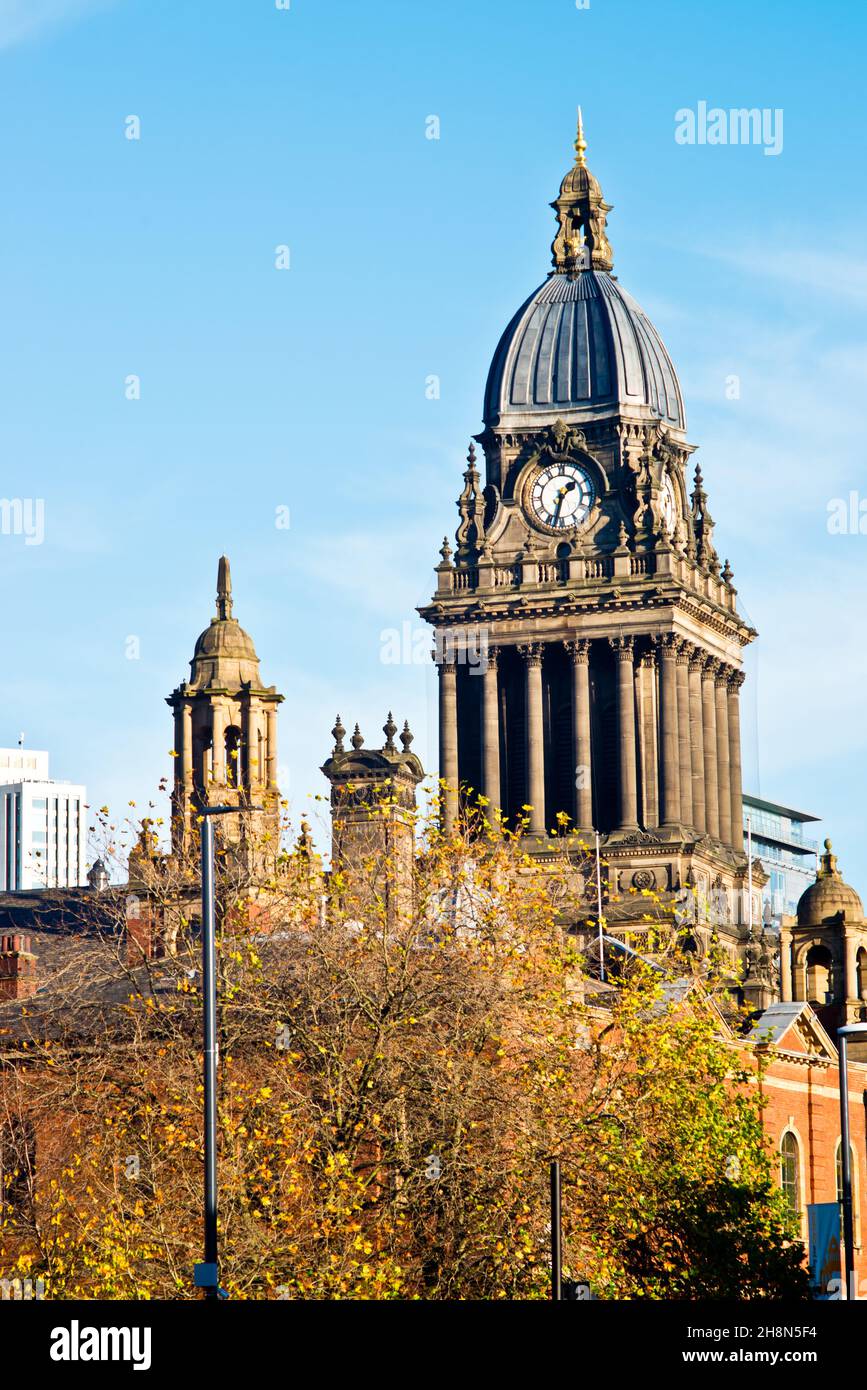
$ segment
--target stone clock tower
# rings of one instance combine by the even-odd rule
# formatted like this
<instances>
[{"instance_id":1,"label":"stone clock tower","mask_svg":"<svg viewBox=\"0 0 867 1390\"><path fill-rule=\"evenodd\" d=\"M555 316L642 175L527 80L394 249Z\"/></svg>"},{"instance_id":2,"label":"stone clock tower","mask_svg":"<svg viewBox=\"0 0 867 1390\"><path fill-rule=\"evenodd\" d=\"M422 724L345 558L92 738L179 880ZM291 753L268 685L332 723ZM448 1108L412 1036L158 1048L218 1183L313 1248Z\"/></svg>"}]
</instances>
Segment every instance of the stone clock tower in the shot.
<instances>
[{"instance_id":1,"label":"stone clock tower","mask_svg":"<svg viewBox=\"0 0 867 1390\"><path fill-rule=\"evenodd\" d=\"M611 210L586 162L580 114L575 159L553 204L557 219L552 271L516 312L496 348L485 391L483 432L475 437L484 452L484 481L471 445L461 494L455 550L444 541L433 600L420 612L435 627L440 693L440 775L447 785L445 818L453 823L468 788L479 788L512 824L525 804L531 807L526 847L543 858L558 853L558 812L585 838L601 832L612 894L649 887L666 893L693 886L700 900L728 901L720 931L734 951L745 911L739 706L742 649L756 634L738 612L729 563L720 564L700 468L689 478L690 445L678 377L657 330L615 277L605 221ZM700 926L695 938L699 949L710 933Z\"/></svg>"},{"instance_id":2,"label":"stone clock tower","mask_svg":"<svg viewBox=\"0 0 867 1390\"><path fill-rule=\"evenodd\" d=\"M172 851L183 859L196 844L196 818L200 805L236 805L243 814L221 817L216 830L225 845L231 845L249 871L266 872L279 853L280 827L279 794L277 783L277 711L284 697L262 682L257 654L252 639L234 617L229 562L224 555L218 565L216 612L196 642L189 680L178 686L166 700L174 712L175 728Z\"/></svg>"}]
</instances>

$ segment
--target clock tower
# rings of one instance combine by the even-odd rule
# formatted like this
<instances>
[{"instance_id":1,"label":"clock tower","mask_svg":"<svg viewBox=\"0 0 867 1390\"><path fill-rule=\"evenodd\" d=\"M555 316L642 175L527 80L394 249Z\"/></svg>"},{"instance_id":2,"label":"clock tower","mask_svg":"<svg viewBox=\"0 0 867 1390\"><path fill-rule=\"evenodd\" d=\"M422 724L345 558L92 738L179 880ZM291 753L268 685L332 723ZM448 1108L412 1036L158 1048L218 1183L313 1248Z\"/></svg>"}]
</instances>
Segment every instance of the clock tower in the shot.
<instances>
[{"instance_id":1,"label":"clock tower","mask_svg":"<svg viewBox=\"0 0 867 1390\"><path fill-rule=\"evenodd\" d=\"M435 628L440 711L440 776L445 784L444 819L452 825L475 788L513 825L527 806L526 849L544 859L601 833L611 894L626 902L630 889L673 894L688 888L699 904L695 949L704 949L714 923L734 956L746 918L739 709L743 648L756 634L738 611L731 567L719 559L701 469L691 471L684 405L676 372L657 330L615 276L605 222L611 210L587 164L580 112L574 161L553 204L557 222L552 271L512 317L493 356L484 397L484 427L469 450L454 550L444 541L433 600L420 611Z\"/></svg>"}]
</instances>

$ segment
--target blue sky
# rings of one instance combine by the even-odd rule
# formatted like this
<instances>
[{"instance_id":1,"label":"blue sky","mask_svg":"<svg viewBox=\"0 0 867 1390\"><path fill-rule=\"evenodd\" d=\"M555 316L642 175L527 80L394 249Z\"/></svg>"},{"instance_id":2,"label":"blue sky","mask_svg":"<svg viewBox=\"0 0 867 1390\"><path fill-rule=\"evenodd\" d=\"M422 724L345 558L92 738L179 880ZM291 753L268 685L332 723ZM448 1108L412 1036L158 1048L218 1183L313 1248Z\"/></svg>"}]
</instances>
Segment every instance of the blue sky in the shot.
<instances>
[{"instance_id":1,"label":"blue sky","mask_svg":"<svg viewBox=\"0 0 867 1390\"><path fill-rule=\"evenodd\" d=\"M614 0L407 4L396 1L294 0L287 12L264 0L0 0L0 496L45 499L45 543L0 535L4 668L1 740L51 749L54 775L87 782L91 803L144 801L168 766L173 732L164 698L186 674L195 638L212 613L217 556L231 555L238 617L256 639L264 677L287 695L281 716L281 780L297 814L325 787L320 774L336 710L377 742L388 709L411 722L425 766L435 767L435 679L432 664L383 665L383 631L410 621L431 591L442 533L453 532L467 440L479 429L485 372L502 327L548 269L554 218L548 206L570 161L576 103L584 105L589 161L614 209L608 222L618 276L656 322L679 371L723 555L730 557L744 609L761 633L745 690L745 757L752 789L822 815L848 876L867 890L867 849L862 831L867 654L864 582L867 536L827 534L828 500L867 491L862 435L867 363L863 158L865 14L848 4L730 2L725 6ZM783 149L677 144L674 112L704 100L711 106L783 109ZM274 269L275 246L290 246L291 270ZM128 375L141 377L141 400L124 398ZM141 140L125 139L127 116L141 118ZM440 400L425 398L428 375L441 377ZM427 116L439 116L441 139L425 139ZM275 527L276 508L290 508L290 528ZM725 380L735 375L741 396L728 400Z\"/></svg>"}]
</instances>

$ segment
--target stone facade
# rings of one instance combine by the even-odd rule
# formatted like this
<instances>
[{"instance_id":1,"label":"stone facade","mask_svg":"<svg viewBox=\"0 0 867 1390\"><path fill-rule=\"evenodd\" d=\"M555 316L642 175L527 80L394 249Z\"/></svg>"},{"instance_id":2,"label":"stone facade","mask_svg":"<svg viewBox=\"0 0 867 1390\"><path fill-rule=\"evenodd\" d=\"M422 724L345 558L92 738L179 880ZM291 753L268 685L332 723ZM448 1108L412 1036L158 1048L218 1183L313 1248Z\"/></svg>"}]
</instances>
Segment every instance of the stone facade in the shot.
<instances>
[{"instance_id":1,"label":"stone facade","mask_svg":"<svg viewBox=\"0 0 867 1390\"><path fill-rule=\"evenodd\" d=\"M444 541L433 600L419 611L434 626L440 695L440 774L446 785L444 813L447 826L460 814L464 787L479 788L511 825L530 806L526 848L539 857L555 855L565 827L585 840L601 832L611 893L623 894L636 884L672 895L691 887L700 903L715 897L728 905L715 924L734 961L743 950L747 865L743 845L740 707L742 651L756 633L738 611L731 567L720 562L701 470L689 482L690 455L679 385L662 341L639 307L614 280L602 190L586 166L583 130L579 130L575 161L554 204L559 226L551 275L511 321L495 354L485 395L485 428L475 439L484 451L484 481L471 445L460 498L455 549ZM704 947L711 931L700 912L695 935Z\"/></svg>"},{"instance_id":2,"label":"stone facade","mask_svg":"<svg viewBox=\"0 0 867 1390\"><path fill-rule=\"evenodd\" d=\"M284 698L273 686L263 686L254 642L234 618L229 563L225 556L219 560L216 613L196 642L189 681L181 683L166 700L174 712L174 776L172 836L173 851L181 857L189 852L196 838L196 817L200 805L237 806L242 815L221 817L217 833L251 871L262 873L276 860L280 834L279 789L277 783L277 711Z\"/></svg>"},{"instance_id":3,"label":"stone facade","mask_svg":"<svg viewBox=\"0 0 867 1390\"><path fill-rule=\"evenodd\" d=\"M363 916L380 909L387 924L406 916L412 909L414 890L416 788L424 776L423 766L410 748L414 738L406 721L400 735L400 750L393 739L398 729L390 712L383 730L387 739L380 750L367 749L357 723L347 749L344 743L345 731L338 717L332 733L335 740L333 751L321 770L331 784L332 844L332 873L340 885L339 896L345 911Z\"/></svg>"}]
</instances>

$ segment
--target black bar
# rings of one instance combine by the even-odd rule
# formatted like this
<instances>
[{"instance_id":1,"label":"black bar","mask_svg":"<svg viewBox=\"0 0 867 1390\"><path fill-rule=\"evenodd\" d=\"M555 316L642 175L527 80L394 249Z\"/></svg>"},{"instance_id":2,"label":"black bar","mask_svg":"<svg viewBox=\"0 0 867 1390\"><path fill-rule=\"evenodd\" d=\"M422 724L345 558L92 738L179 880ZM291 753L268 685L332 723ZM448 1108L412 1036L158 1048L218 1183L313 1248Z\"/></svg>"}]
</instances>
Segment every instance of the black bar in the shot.
<instances>
[{"instance_id":1,"label":"black bar","mask_svg":"<svg viewBox=\"0 0 867 1390\"><path fill-rule=\"evenodd\" d=\"M551 1246L551 1298L556 1301L562 1300L562 1231L561 1208L561 1183L560 1164L558 1160L552 1160L550 1166Z\"/></svg>"}]
</instances>

